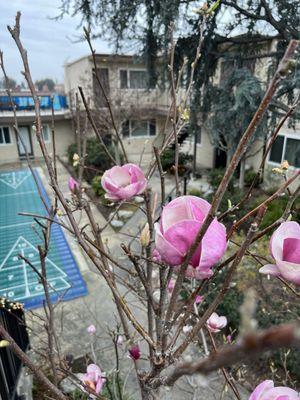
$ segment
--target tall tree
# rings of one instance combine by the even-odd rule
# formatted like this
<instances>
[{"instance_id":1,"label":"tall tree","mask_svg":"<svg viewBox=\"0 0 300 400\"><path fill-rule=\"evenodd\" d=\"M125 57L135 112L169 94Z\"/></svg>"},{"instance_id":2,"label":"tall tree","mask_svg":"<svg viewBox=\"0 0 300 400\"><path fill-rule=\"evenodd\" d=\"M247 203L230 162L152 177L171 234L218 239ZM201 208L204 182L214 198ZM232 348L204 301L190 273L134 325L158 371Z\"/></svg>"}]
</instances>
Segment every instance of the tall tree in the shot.
<instances>
[{"instance_id":1,"label":"tall tree","mask_svg":"<svg viewBox=\"0 0 300 400\"><path fill-rule=\"evenodd\" d=\"M36 85L39 91L41 91L46 87L47 87L49 91L53 91L55 86L55 82L50 78L46 78L39 80L35 81L35 85Z\"/></svg>"},{"instance_id":2,"label":"tall tree","mask_svg":"<svg viewBox=\"0 0 300 400\"><path fill-rule=\"evenodd\" d=\"M264 60L272 60L268 69L270 78L284 52L290 39L299 39L300 14L299 0L222 0L207 23L201 58L195 71L193 93L191 104L191 131L195 136L199 128L199 113L204 123L209 114L220 106L218 97L213 96L215 89L211 85L211 79L214 75L220 58L226 58L229 53L235 69L239 69L248 61L257 57ZM100 30L94 29L94 34L110 39L115 43L117 48L128 43L137 45L137 52L145 58L148 67L151 85L157 78L155 58L160 54L167 54L169 47L168 27L172 21L179 27L175 33L177 39L175 60L179 69L185 56L190 62L186 65L191 65L198 44L199 30L204 17L205 4L193 13L193 9L199 7L199 3L191 0L124 0L119 2L107 0L62 0L61 15L68 12L81 15L91 28L101 26ZM289 103L293 102L296 88L300 88L300 70L298 65L281 86L274 99L270 108L269 123L274 124ZM243 107L246 96L235 97L235 102L241 101L237 108ZM229 107L228 112L223 110L224 117L227 121L231 112ZM217 2L214 0L207 1L208 8ZM277 44L275 49L270 45L274 38ZM249 79L248 75L243 75L244 84ZM166 66L168 62L168 57L164 57ZM242 126L239 125L238 132L242 132ZM228 45L224 51L224 43ZM211 140L216 141L214 135ZM230 125L234 125L234 119ZM295 115L299 118L299 113Z\"/></svg>"},{"instance_id":3,"label":"tall tree","mask_svg":"<svg viewBox=\"0 0 300 400\"><path fill-rule=\"evenodd\" d=\"M3 89L7 89L9 87L11 89L15 89L17 86L17 82L12 78L8 77L8 81L5 80L5 78L2 78L0 81L0 88ZM8 86L7 84L8 82Z\"/></svg>"}]
</instances>

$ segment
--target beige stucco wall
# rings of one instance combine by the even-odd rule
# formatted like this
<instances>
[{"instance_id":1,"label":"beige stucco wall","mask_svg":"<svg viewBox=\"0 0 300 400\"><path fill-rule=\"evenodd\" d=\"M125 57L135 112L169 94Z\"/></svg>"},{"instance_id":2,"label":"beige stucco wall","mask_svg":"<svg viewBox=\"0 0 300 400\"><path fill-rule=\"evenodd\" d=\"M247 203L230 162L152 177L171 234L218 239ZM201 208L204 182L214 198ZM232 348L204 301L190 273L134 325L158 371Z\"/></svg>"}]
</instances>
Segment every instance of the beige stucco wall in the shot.
<instances>
[{"instance_id":1,"label":"beige stucco wall","mask_svg":"<svg viewBox=\"0 0 300 400\"><path fill-rule=\"evenodd\" d=\"M19 158L17 144L16 137L13 130L12 125L6 124L1 124L0 122L1 126L9 126L10 132L11 143L9 144L4 145L0 145L0 163L3 164L9 162L14 162L18 160Z\"/></svg>"},{"instance_id":2,"label":"beige stucco wall","mask_svg":"<svg viewBox=\"0 0 300 400\"><path fill-rule=\"evenodd\" d=\"M171 103L171 97L168 90L163 91L158 88L149 90L141 89L121 89L120 78L120 70L135 70L146 71L146 64L136 63L133 58L119 58L113 56L109 57L101 57L100 62L97 58L97 68L108 68L109 86L109 97L115 113L118 114L118 108L122 109L134 106L138 108L157 107L167 109ZM65 83L66 93L73 99L70 103L74 104L74 94L78 89L79 85L83 87L85 95L91 99L91 109L94 105L93 100L93 76L92 72L94 68L94 64L87 55L86 57L65 65ZM184 90L179 90L179 97L184 95Z\"/></svg>"},{"instance_id":3,"label":"beige stucco wall","mask_svg":"<svg viewBox=\"0 0 300 400\"><path fill-rule=\"evenodd\" d=\"M61 120L55 121L56 143L57 155L65 155L69 145L74 142L74 137L70 120ZM9 126L12 143L5 145L0 145L0 164L3 164L13 162L17 162L19 159L18 147L15 134L12 127L12 123L6 123L2 126ZM32 127L29 123L22 123L21 126L29 126L30 128L32 144L34 158L41 158L42 154L39 145ZM50 134L50 141L46 145L47 149L50 154L52 153L52 146L51 133L49 130ZM44 125L48 124L46 121Z\"/></svg>"},{"instance_id":4,"label":"beige stucco wall","mask_svg":"<svg viewBox=\"0 0 300 400\"><path fill-rule=\"evenodd\" d=\"M208 134L206 133L204 129L203 128L201 135L201 144L197 144L197 153L196 160L197 168L201 169L212 168L213 168L214 162L214 148L212 144L210 142ZM193 139L191 140L186 140L184 144L181 147L182 151L187 152L190 154L193 154L194 145L194 141Z\"/></svg>"},{"instance_id":5,"label":"beige stucco wall","mask_svg":"<svg viewBox=\"0 0 300 400\"><path fill-rule=\"evenodd\" d=\"M65 64L65 75L64 79L65 89L70 105L75 106L75 93L78 92L78 86L81 86L87 99L93 96L92 77L92 67L88 57L84 57L70 64Z\"/></svg>"}]
</instances>

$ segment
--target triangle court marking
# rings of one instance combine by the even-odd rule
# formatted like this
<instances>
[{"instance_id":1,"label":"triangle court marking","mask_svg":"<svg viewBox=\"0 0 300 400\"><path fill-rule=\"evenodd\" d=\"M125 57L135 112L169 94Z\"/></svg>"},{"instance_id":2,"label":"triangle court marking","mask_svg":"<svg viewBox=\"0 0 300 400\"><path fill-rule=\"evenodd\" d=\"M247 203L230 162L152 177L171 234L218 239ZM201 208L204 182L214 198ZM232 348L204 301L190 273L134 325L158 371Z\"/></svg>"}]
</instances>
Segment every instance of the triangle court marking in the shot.
<instances>
[{"instance_id":1,"label":"triangle court marking","mask_svg":"<svg viewBox=\"0 0 300 400\"><path fill-rule=\"evenodd\" d=\"M26 240L23 236L19 236L18 238L4 259L0 265L0 271L5 269L7 268L3 268L9 259L9 257L14 253L12 252L16 251L16 256L20 253L20 249L24 249L28 250L29 249L33 251L39 256L39 253L35 246ZM59 267L52 261L47 257L46 256L45 262L47 262L51 264L56 270L58 270L62 277L66 278L67 274ZM16 260L12 260L18 262L16 263L21 263L19 258Z\"/></svg>"},{"instance_id":2,"label":"triangle court marking","mask_svg":"<svg viewBox=\"0 0 300 400\"><path fill-rule=\"evenodd\" d=\"M31 176L31 172L28 170L24 171L15 171L3 173L0 174L0 182L4 183L6 185L15 190L30 176Z\"/></svg>"}]
</instances>

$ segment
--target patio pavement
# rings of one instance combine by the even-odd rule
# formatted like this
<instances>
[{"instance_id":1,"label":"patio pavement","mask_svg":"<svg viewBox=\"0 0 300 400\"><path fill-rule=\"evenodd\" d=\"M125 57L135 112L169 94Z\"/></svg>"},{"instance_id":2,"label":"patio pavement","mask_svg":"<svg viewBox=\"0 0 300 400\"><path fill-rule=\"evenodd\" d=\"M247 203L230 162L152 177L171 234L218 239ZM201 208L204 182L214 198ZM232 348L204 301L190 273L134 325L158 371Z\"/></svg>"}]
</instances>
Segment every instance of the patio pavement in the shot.
<instances>
[{"instance_id":1,"label":"patio pavement","mask_svg":"<svg viewBox=\"0 0 300 400\"><path fill-rule=\"evenodd\" d=\"M82 252L76 240L69 234L65 232L66 237L78 264L81 273L88 287L88 295L80 298L60 303L56 308L57 329L62 355L72 354L76 358L91 353L90 337L86 330L90 324L94 324L97 329L95 345L95 350L97 361L105 371L112 368L113 348L108 331L116 328L117 315L110 291L94 266ZM213 400L219 398L223 385L223 377L219 374L213 374L207 380L197 376L191 379L184 378L180 379L172 390L163 390L160 395L161 399L187 400L198 399ZM126 262L119 244L123 241L128 241L128 233L133 235L141 229L146 221L144 214L138 210L117 234L109 224L103 232L103 238L111 252L120 262ZM33 348L47 349L47 344L42 322L39 317L43 315L43 309L27 312L27 323L34 333L30 335ZM62 164L58 163L58 174L60 186L66 198L70 197L68 186L69 174ZM128 293L127 300L133 309L138 320L145 321L145 315L140 303L136 298ZM131 399L140 399L138 386L133 373L130 373L127 385L129 394L132 394ZM48 178L44 165L39 165L38 170L50 198L53 194L49 191ZM100 227L105 225L106 221L95 205L91 204L92 211ZM132 371L132 361L126 357L126 351L124 350L124 357L121 357L121 370ZM150 182L153 192L160 193L160 181L158 175L154 175ZM82 227L88 223L86 216L78 210L74 215ZM166 178L166 193L170 193L174 186L173 179ZM246 400L249 394L241 387L241 400ZM227 400L232 399L233 395L229 392L222 398ZM139 367L143 368L144 364L141 359ZM199 185L206 184L199 180ZM198 185L194 182L193 187ZM193 387L197 387L196 392ZM193 356L195 348L192 352Z\"/></svg>"}]
</instances>

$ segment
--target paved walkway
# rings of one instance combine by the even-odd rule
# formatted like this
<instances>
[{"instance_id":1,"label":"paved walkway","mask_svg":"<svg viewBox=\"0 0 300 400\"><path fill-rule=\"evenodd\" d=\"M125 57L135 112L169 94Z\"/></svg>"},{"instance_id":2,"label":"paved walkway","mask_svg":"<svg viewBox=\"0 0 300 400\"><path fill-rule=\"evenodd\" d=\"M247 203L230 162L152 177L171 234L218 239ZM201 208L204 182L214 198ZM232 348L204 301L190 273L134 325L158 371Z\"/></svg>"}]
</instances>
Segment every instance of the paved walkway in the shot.
<instances>
[{"instance_id":1,"label":"paved walkway","mask_svg":"<svg viewBox=\"0 0 300 400\"><path fill-rule=\"evenodd\" d=\"M108 333L109 328L114 330L118 319L110 291L99 273L82 252L75 239L66 233L67 240L76 259L83 277L88 287L88 295L77 299L61 303L56 308L57 318L56 316L58 334L63 354L71 354L76 358L91 353L90 344L90 337L85 330L90 324L94 324L97 329L95 348L98 362L104 370L112 369L113 350L112 343ZM210 400L219 399L224 379L218 374L214 374L207 380L197 376L189 379L183 378L177 382L174 389L169 391L165 390L161 393L160 398L166 400L180 400L185 399ZM146 223L144 213L136 212L132 218L126 223L119 233L115 233L111 226L107 226L103 235L112 254L121 262L127 262L120 248L120 242L128 240L127 233L134 234ZM44 312L36 309L34 313L29 312L27 316L27 322L34 333L31 337L32 345L47 349L47 344L40 317ZM58 173L60 186L66 198L70 197L68 186L68 173L62 165L58 162ZM129 293L126 298L134 310L139 321L145 321L145 315L140 303ZM131 399L139 399L139 390L132 372L128 381L128 391L132 394ZM124 354L121 361L121 371L130 371L133 363ZM93 212L100 227L105 225L106 221L96 207L92 205ZM82 227L88 222L86 216L78 210L74 215ZM152 190L160 193L160 183L159 178L156 174L151 181ZM46 188L47 188L48 178L44 167L40 167L39 172ZM166 179L166 193L171 192L174 184L172 179ZM232 393L228 393L222 398L228 400L233 398ZM248 395L242 390L242 400L248 399ZM142 359L139 366L143 367ZM53 196L48 190L48 196Z\"/></svg>"}]
</instances>

